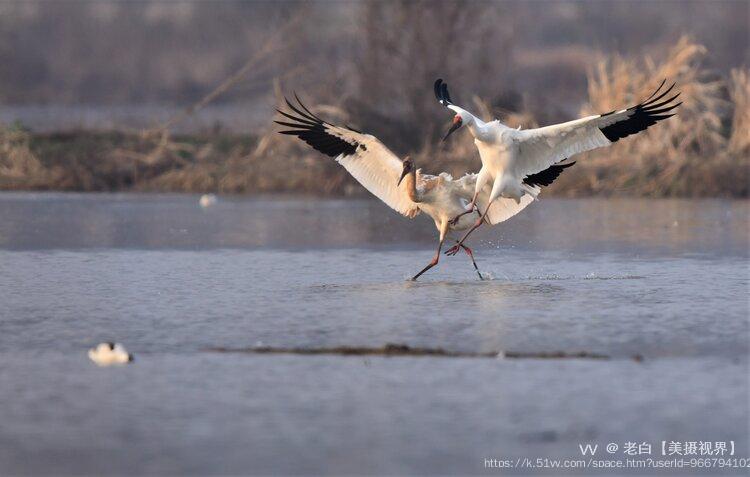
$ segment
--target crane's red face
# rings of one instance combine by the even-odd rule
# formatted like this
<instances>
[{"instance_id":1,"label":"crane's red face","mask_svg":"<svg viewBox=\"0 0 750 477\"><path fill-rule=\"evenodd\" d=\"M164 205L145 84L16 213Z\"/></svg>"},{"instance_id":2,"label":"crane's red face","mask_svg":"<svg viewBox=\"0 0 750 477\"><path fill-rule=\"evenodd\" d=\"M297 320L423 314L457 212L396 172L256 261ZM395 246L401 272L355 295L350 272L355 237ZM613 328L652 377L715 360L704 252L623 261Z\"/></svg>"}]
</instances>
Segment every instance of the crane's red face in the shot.
<instances>
[{"instance_id":1,"label":"crane's red face","mask_svg":"<svg viewBox=\"0 0 750 477\"><path fill-rule=\"evenodd\" d=\"M458 114L457 113L454 117L452 124L450 128L442 140L445 141L452 133L460 128L463 124L462 117Z\"/></svg>"}]
</instances>

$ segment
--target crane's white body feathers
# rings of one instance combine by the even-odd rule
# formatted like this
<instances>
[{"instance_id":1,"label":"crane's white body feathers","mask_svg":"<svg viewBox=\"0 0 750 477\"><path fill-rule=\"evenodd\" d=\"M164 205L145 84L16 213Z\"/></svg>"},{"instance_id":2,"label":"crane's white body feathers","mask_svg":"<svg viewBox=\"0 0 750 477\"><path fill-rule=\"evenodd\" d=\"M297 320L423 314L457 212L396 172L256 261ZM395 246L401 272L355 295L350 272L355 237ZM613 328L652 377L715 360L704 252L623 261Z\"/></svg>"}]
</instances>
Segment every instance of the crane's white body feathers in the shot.
<instances>
[{"instance_id":1,"label":"crane's white body feathers","mask_svg":"<svg viewBox=\"0 0 750 477\"><path fill-rule=\"evenodd\" d=\"M327 125L326 130L340 138L359 144L355 153L347 155L341 154L335 158L352 176L370 192L399 213L411 218L423 212L432 217L439 231L443 222L448 222L465 210L472 198L478 174L468 174L455 181L450 174L442 173L438 176L418 173L416 187L421 200L415 203L408 195L406 183L396 186L402 171L402 161L374 136L360 133L343 128ZM533 196L519 203L509 199L497 200L487 217L490 224L497 224L508 219L522 210L533 201ZM450 230L466 230L477 220L477 216L465 215L454 225L449 226ZM492 186L485 184L478 200L480 204L488 204Z\"/></svg>"},{"instance_id":2,"label":"crane's white body feathers","mask_svg":"<svg viewBox=\"0 0 750 477\"><path fill-rule=\"evenodd\" d=\"M606 138L600 128L612 123L619 115L611 115L603 118L598 116L592 116L560 124L540 128L524 130L512 130L513 134L509 136L509 141L515 145L514 151L516 155L510 170L513 175L523 177L543 170L559 162L576 154L611 145L613 142ZM625 114L624 110L617 114Z\"/></svg>"},{"instance_id":3,"label":"crane's white body feathers","mask_svg":"<svg viewBox=\"0 0 750 477\"><path fill-rule=\"evenodd\" d=\"M490 184L490 192L487 200L493 201L499 198L507 198L517 202L529 195L532 201L539 194L539 188L523 183L527 176L541 172L575 154L611 144L598 128L588 123L593 117L544 128L521 130L508 127L496 120L486 123L473 116L468 120L469 129L475 138L475 144L483 164L478 175L483 179L476 182L475 192L479 193L477 203L481 202L481 197L486 186Z\"/></svg>"},{"instance_id":4,"label":"crane's white body feathers","mask_svg":"<svg viewBox=\"0 0 750 477\"><path fill-rule=\"evenodd\" d=\"M487 123L452 103L446 84L439 78L435 83L435 94L439 102L454 112L462 121L455 127L467 126L474 138L483 164L479 174L483 179L476 182L476 192L481 192L485 181L493 183L489 201L505 196L519 201L527 195L536 196L537 191L525 184L524 179L531 175L539 173L576 154L610 145L620 139L644 130L659 121L671 117L673 113L667 114L682 103L673 103L679 93L667 99L661 100L674 88L674 84L659 94L666 81L665 79L649 98L637 105L629 108L544 127L525 130L509 128L496 120Z\"/></svg>"}]
</instances>

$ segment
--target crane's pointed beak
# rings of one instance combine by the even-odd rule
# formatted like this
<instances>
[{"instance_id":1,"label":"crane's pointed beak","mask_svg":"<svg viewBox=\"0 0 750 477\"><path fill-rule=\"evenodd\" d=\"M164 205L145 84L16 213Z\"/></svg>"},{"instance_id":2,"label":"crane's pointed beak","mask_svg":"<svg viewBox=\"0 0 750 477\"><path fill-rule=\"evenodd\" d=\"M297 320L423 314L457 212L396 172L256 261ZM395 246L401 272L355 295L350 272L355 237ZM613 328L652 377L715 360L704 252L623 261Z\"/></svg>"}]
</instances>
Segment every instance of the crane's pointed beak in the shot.
<instances>
[{"instance_id":1,"label":"crane's pointed beak","mask_svg":"<svg viewBox=\"0 0 750 477\"><path fill-rule=\"evenodd\" d=\"M400 177L397 183L397 187L401 185L400 184L404 178L405 177L408 175L409 171L407 168L404 168Z\"/></svg>"},{"instance_id":2,"label":"crane's pointed beak","mask_svg":"<svg viewBox=\"0 0 750 477\"><path fill-rule=\"evenodd\" d=\"M454 132L459 129L462 125L462 120L460 116L456 115L450 128L445 135L442 140L443 141L444 141Z\"/></svg>"}]
</instances>

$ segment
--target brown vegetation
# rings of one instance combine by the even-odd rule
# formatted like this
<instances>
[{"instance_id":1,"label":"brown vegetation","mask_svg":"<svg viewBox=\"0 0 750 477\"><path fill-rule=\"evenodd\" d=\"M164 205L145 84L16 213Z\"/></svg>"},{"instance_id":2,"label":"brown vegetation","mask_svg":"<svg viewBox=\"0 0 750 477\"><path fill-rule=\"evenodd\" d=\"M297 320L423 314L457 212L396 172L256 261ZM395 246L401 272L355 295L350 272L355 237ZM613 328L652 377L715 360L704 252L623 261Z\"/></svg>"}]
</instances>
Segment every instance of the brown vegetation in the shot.
<instances>
[{"instance_id":1,"label":"brown vegetation","mask_svg":"<svg viewBox=\"0 0 750 477\"><path fill-rule=\"evenodd\" d=\"M634 103L648 96L664 77L676 82L682 104L675 117L636 136L620 142L605 150L594 151L581 156L576 173L563 175L554 190L564 194L606 194L664 196L748 196L750 161L747 152L748 91L747 70L735 70L728 79L711 75L701 66L707 50L684 36L663 58L628 58L616 57L601 61L589 75L589 102L581 110L582 115L594 114Z\"/></svg>"},{"instance_id":2,"label":"brown vegetation","mask_svg":"<svg viewBox=\"0 0 750 477\"><path fill-rule=\"evenodd\" d=\"M613 146L577 157L578 165L551 187L549 193L567 195L724 196L747 197L750 167L750 83L747 69L735 69L727 79L708 73L703 64L707 49L684 37L661 58L612 57L601 60L588 76L588 99L580 114L598 113L634 103L648 95L663 77L677 82L683 103L676 117L662 123L637 136L620 141ZM0 189L33 189L103 191L119 190L242 193L287 192L338 195L363 194L363 189L335 162L284 136L277 135L270 124L256 136L213 134L173 136L164 128L144 133L78 131L52 134L32 134L20 127L0 127ZM313 109L333 122L347 122L374 133L397 152L410 152L426 172L448 171L455 175L477 170L480 162L469 134L458 134L446 143L437 142L438 126L447 124L449 116L434 101L428 84L409 108L411 113L393 118L381 116L372 106L343 96L331 104L319 104ZM495 116L511 126L533 127L539 124L533 113L522 105L511 111L476 96L463 102L488 120ZM414 131L399 143L393 124L400 125L419 110L436 126L427 131ZM281 105L283 88L276 82L276 101ZM417 57L409 53L408 62ZM430 76L428 68L422 76Z\"/></svg>"}]
</instances>

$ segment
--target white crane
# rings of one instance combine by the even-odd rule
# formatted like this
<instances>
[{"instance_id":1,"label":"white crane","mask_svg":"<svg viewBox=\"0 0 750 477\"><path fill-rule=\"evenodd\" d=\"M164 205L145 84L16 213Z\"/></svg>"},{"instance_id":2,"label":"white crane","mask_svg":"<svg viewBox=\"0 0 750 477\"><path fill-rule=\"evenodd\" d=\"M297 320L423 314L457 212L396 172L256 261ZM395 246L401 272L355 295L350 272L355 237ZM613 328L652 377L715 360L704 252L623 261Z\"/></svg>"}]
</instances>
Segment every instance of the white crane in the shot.
<instances>
[{"instance_id":1,"label":"white crane","mask_svg":"<svg viewBox=\"0 0 750 477\"><path fill-rule=\"evenodd\" d=\"M294 122L274 121L290 129L278 132L297 137L320 152L334 158L364 187L393 209L411 219L422 211L433 219L439 232L439 242L437 251L431 262L411 279L415 280L438 263L442 246L447 235L452 231L462 231L471 227L474 221L472 217L464 215L452 220L465 211L472 197L483 207L489 204L490 188L486 187L474 195L477 174L467 174L455 181L448 173L442 173L437 176L424 174L415 167L413 160L407 157L402 161L374 136L357 131L349 127L335 126L321 119L304 106L295 94L299 108L286 100L287 104L296 115L279 110L278 112ZM554 165L540 173L528 177L525 183L534 194L517 200L501 198L497 200L484 216L488 224L498 224L515 215L527 206L539 192L542 186L549 185L564 169L572 164ZM480 279L482 279L471 250L461 243L460 248L468 254Z\"/></svg>"},{"instance_id":2,"label":"white crane","mask_svg":"<svg viewBox=\"0 0 750 477\"><path fill-rule=\"evenodd\" d=\"M454 255L467 237L480 226L492 203L499 198L508 198L520 203L525 197L535 198L539 191L527 184L523 178L543 171L575 154L610 145L618 140L646 129L657 122L675 115L668 113L682 103L673 103L680 93L662 100L674 87L675 83L659 94L665 83L666 78L648 99L629 108L591 116L572 121L540 128L524 130L507 127L497 120L486 123L464 109L453 105L446 84L439 78L434 85L435 94L440 103L456 113L451 126L443 140L465 125L473 136L481 158L482 166L475 181L475 191L469 207L453 220L460 220L464 214L471 213L478 204L477 197L490 184L491 191L486 201L485 210L455 246L445 252L449 255Z\"/></svg>"}]
</instances>

